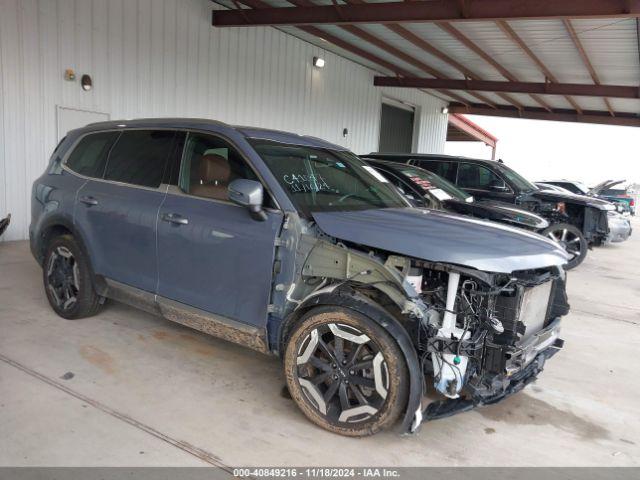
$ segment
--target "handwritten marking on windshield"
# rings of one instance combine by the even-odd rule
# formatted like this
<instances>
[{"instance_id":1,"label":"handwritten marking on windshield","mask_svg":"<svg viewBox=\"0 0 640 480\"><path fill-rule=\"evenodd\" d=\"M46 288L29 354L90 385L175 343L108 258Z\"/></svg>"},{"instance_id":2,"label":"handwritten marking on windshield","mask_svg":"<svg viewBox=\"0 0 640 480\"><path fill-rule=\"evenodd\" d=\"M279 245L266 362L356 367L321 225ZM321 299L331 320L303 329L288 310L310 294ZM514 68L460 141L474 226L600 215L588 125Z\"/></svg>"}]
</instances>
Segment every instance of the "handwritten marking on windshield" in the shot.
<instances>
[{"instance_id":1,"label":"handwritten marking on windshield","mask_svg":"<svg viewBox=\"0 0 640 480\"><path fill-rule=\"evenodd\" d=\"M312 192L331 191L331 189L322 176L317 174L297 174L294 173L290 174L286 174L282 177L284 182L289 186L290 191L294 193L301 192Z\"/></svg>"}]
</instances>

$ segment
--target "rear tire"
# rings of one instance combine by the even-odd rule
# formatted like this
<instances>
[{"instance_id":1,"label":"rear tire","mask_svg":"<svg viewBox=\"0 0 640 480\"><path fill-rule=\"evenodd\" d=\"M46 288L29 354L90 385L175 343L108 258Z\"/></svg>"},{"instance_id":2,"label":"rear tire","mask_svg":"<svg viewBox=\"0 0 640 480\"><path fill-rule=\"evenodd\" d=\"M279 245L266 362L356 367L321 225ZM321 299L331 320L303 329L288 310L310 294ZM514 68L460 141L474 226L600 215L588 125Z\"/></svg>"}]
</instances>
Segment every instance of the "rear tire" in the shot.
<instances>
[{"instance_id":1,"label":"rear tire","mask_svg":"<svg viewBox=\"0 0 640 480\"><path fill-rule=\"evenodd\" d=\"M66 319L78 319L88 317L96 314L100 307L99 298L94 289L88 259L72 235L65 234L54 238L47 247L44 258L43 267L43 282L48 301L55 312L60 316Z\"/></svg>"},{"instance_id":2,"label":"rear tire","mask_svg":"<svg viewBox=\"0 0 640 480\"><path fill-rule=\"evenodd\" d=\"M572 257L565 266L565 270L573 269L582 263L586 257L588 248L588 244L581 231L573 225L564 223L552 225L545 229L542 234L559 244Z\"/></svg>"},{"instance_id":3,"label":"rear tire","mask_svg":"<svg viewBox=\"0 0 640 480\"><path fill-rule=\"evenodd\" d=\"M305 314L294 328L287 342L284 357L284 367L289 393L300 409L312 422L329 431L347 436L357 437L371 435L393 425L406 408L409 390L409 374L404 356L398 345L386 330L373 320L357 312L343 308L327 306L315 308Z\"/></svg>"}]
</instances>

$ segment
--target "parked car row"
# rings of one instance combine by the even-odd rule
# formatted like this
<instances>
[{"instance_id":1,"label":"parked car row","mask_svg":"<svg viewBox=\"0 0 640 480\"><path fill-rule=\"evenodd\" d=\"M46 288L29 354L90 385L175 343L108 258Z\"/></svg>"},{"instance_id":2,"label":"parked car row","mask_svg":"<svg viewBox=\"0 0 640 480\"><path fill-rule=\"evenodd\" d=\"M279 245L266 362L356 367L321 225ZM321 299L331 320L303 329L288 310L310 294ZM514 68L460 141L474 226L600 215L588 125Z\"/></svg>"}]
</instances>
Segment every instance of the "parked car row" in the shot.
<instances>
[{"instance_id":1,"label":"parked car row","mask_svg":"<svg viewBox=\"0 0 640 480\"><path fill-rule=\"evenodd\" d=\"M603 182L591 188L586 187L583 183L575 181L563 180L549 180L535 183L543 188L562 188L574 194L591 196L603 199L612 202L617 208L618 212L633 215L635 215L635 199L628 193L626 188L613 188L625 182L625 180L619 180L615 181L609 180Z\"/></svg>"},{"instance_id":2,"label":"parked car row","mask_svg":"<svg viewBox=\"0 0 640 480\"><path fill-rule=\"evenodd\" d=\"M309 420L330 431L350 436L369 435L397 424L402 432L415 432L421 423L500 401L531 383L563 345L560 335L561 318L568 313L565 265L573 259L569 236L565 246L535 232L577 232L590 242L604 241L608 233L605 203L597 199L577 200L542 192L503 165L451 158L419 156L389 158L405 165L369 158L369 164L342 147L315 138L196 119L145 119L94 124L69 132L53 152L46 170L33 184L30 246L42 268L44 289L52 309L63 318L76 319L96 314L109 299L125 302L203 332L280 357L291 397ZM469 198L501 200L502 204L474 202Z\"/></svg>"},{"instance_id":3,"label":"parked car row","mask_svg":"<svg viewBox=\"0 0 640 480\"><path fill-rule=\"evenodd\" d=\"M595 195L578 195L563 189L562 185L544 184L542 188L529 181L501 162L443 155L413 154L369 154L362 157L367 161L383 161L404 164L425 169L448 181L473 196L475 205L489 205L493 207L504 208L508 206L522 218L527 212L531 212L545 219L550 224L537 231L560 244L571 257L565 269L575 268L584 261L589 248L609 242L618 242L626 240L631 234L631 223L617 213L614 204Z\"/></svg>"}]
</instances>

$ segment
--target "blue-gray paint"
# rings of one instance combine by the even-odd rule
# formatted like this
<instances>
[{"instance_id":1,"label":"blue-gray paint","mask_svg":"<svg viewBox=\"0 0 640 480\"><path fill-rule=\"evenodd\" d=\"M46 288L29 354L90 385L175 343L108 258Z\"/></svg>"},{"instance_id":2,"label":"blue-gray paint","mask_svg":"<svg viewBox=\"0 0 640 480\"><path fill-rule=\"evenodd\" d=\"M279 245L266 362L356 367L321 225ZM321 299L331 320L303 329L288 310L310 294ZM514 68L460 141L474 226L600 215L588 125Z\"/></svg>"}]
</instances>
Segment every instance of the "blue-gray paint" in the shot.
<instances>
[{"instance_id":1,"label":"blue-gray paint","mask_svg":"<svg viewBox=\"0 0 640 480\"><path fill-rule=\"evenodd\" d=\"M325 233L339 239L398 254L436 262L441 262L469 266L483 271L508 273L519 270L532 269L565 264L568 259L567 254L555 243L539 235L506 226L433 210L405 208L401 209L383 209L345 212L318 212L313 215L319 226Z\"/></svg>"}]
</instances>

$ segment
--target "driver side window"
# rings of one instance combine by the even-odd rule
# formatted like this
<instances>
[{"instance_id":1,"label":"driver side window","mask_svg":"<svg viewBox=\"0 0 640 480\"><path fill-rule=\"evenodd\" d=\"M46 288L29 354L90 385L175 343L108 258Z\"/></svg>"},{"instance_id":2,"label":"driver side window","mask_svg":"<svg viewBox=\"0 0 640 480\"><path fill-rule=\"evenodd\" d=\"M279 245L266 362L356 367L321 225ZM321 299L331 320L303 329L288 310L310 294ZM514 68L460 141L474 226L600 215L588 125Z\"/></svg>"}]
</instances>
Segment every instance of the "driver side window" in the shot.
<instances>
[{"instance_id":1,"label":"driver side window","mask_svg":"<svg viewBox=\"0 0 640 480\"><path fill-rule=\"evenodd\" d=\"M197 133L190 133L187 138L182 162L179 185L184 192L194 196L219 200L228 201L227 191L229 183L237 179L246 179L258 181L257 176L235 149L226 141L210 135Z\"/></svg>"},{"instance_id":2,"label":"driver side window","mask_svg":"<svg viewBox=\"0 0 640 480\"><path fill-rule=\"evenodd\" d=\"M462 188L467 188L483 190L489 190L493 187L506 187L505 182L497 175L489 169L480 165L465 163L460 164L458 171L457 185Z\"/></svg>"}]
</instances>

